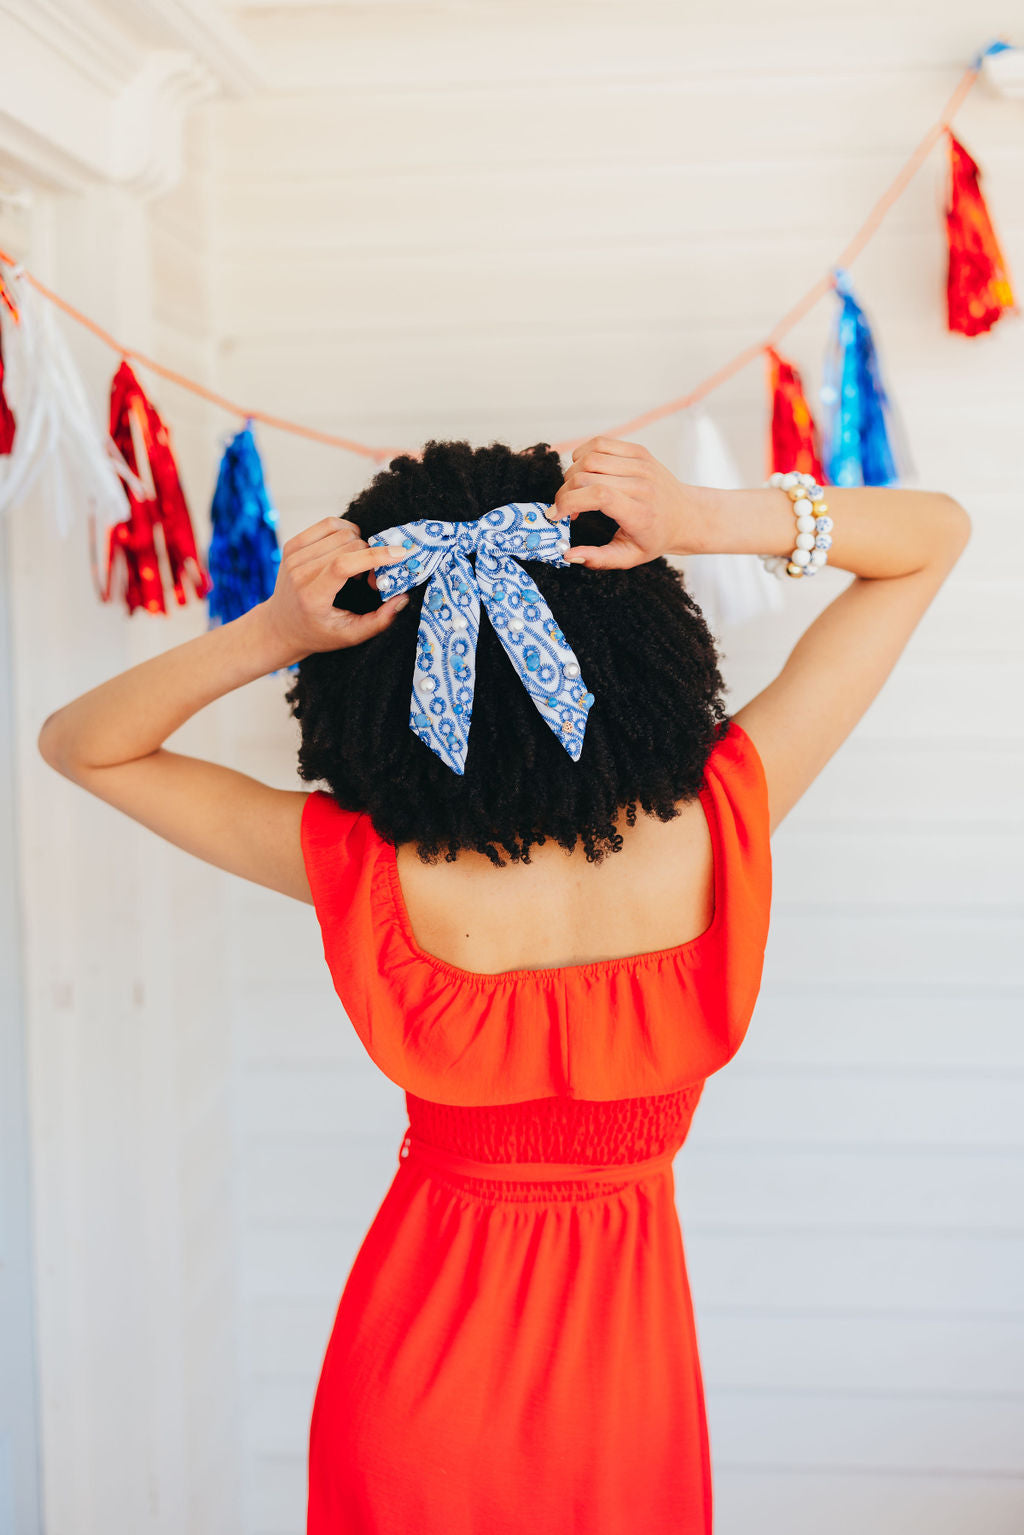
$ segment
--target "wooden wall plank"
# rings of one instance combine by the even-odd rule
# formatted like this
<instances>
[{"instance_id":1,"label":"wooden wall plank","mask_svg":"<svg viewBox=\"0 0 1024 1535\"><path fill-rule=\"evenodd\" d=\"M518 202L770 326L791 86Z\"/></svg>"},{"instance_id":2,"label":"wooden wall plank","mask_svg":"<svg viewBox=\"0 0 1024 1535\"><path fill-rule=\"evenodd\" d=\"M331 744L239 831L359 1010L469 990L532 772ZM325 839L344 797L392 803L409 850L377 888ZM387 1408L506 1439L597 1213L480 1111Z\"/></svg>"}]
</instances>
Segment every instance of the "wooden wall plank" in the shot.
<instances>
[{"instance_id":1,"label":"wooden wall plank","mask_svg":"<svg viewBox=\"0 0 1024 1535\"><path fill-rule=\"evenodd\" d=\"M708 1089L675 1175L712 1406L720 1535L1016 1533L1023 1517L1019 1384L1024 1333L1024 1155L1019 1107L1024 1067L1020 781L1024 763L1018 455L1020 337L1009 324L976 345L944 334L941 157L934 158L855 267L921 483L959 494L975 520L974 538L881 696L775 837L773 923L762 995L740 1057ZM546 48L536 49L535 10L489 8L458 34L432 6L406 6L382 54L383 12L370 7L248 13L252 38L275 52L283 95L213 108L218 206L212 234L220 386L235 398L375 442L416 445L430 435L525 444L599 430L691 385L765 330L833 259L940 105L977 37L981 17L902 3L825 8L787 0L770 15L745 0L732 16L681 17L672 7L544 6ZM307 1411L338 1293L393 1171L404 1120L401 1090L373 1068L331 990L311 917L247 890L239 896L236 1099L250 1535L295 1535L301 1525ZM284 536L343 508L373 473L371 465L265 432L261 439ZM979 89L961 124L981 162L1010 261L1024 266L1024 158L1015 111ZM846 582L833 571L780 616L719 637L733 710L769 680L812 615ZM295 737L276 698L232 701L226 736L273 781L287 782ZM763 476L763 376L753 367L709 402L747 481ZM833 312L824 304L786 340L814 393ZM679 422L642 437L674 467L682 467Z\"/></svg>"}]
</instances>

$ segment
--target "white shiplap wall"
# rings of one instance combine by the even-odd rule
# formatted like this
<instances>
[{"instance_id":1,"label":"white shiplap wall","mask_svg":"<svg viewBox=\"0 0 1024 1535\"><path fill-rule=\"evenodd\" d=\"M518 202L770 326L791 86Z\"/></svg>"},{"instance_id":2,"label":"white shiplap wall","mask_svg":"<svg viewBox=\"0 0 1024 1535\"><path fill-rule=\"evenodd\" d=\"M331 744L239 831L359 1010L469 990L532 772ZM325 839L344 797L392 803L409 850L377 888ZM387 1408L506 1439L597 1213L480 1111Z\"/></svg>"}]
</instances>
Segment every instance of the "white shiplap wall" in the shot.
<instances>
[{"instance_id":1,"label":"white shiplap wall","mask_svg":"<svg viewBox=\"0 0 1024 1535\"><path fill-rule=\"evenodd\" d=\"M91 580L85 511L63 544L51 522L46 476L10 517L13 710L18 738L17 797L31 1148L43 1524L50 1535L231 1534L238 1527L236 1314L230 1025L223 988L223 898L229 878L182 855L54 773L37 755L36 738L44 717L79 692L205 627L205 610L194 602L158 621L98 603ZM118 335L197 377L210 372L213 334L206 293L205 182L208 157L201 132L189 144L189 171L180 190L152 204L124 189L91 184L68 196L28 180L29 210L15 252L35 273ZM205 409L147 380L167 416L202 537L216 426ZM100 428L117 358L70 325L65 328ZM176 746L217 756L217 719L211 712L182 731ZM3 163L4 182L26 185L20 165Z\"/></svg>"},{"instance_id":2,"label":"white shiplap wall","mask_svg":"<svg viewBox=\"0 0 1024 1535\"><path fill-rule=\"evenodd\" d=\"M709 1391L720 1535L905 1535L1010 1535L1024 1527L1024 1180L1020 796L1024 743L1019 424L1022 332L1008 324L977 344L946 336L942 323L941 157L934 158L856 267L922 482L958 494L974 517L975 537L883 694L776 838L776 896L764 991L742 1056L708 1090L676 1174ZM965 58L1007 19L998 4L912 3L754 6L746 0L714 15L654 6L288 8L249 16L251 38L274 60L277 94L215 108L213 270L221 387L265 407L378 441L416 444L431 434L527 442L602 427L683 388L766 329L828 264L945 99ZM333 1000L311 914L254 888L232 890L246 1523L250 1535L294 1535L303 1525L305 1424L334 1302L392 1173L402 1126L401 1094L369 1066ZM958 126L981 161L1011 263L1024 272L1023 109L977 89ZM285 536L342 504L367 476L364 464L266 433L263 443ZM772 676L805 620L845 579L835 572L791 598L785 617L721 637L735 707ZM292 783L295 738L272 678L222 706L238 763ZM710 402L749 481L762 475L764 383L753 367ZM801 324L786 346L814 383L830 316L826 305ZM672 423L645 439L672 460L679 447Z\"/></svg>"},{"instance_id":3,"label":"white shiplap wall","mask_svg":"<svg viewBox=\"0 0 1024 1535\"><path fill-rule=\"evenodd\" d=\"M180 1214L181 1330L183 1393L183 1527L192 1535L233 1535L241 1529L240 1337L237 1319L236 1166L233 1107L235 1068L224 938L233 882L215 868L171 854L172 1007L175 1027L177 1134L176 1196ZM212 375L215 349L210 276L211 126L199 118L185 137L185 171L178 185L147 208L152 299L153 351L166 365L205 381ZM233 427L201 400L143 373L169 424L200 548L208 546L210 504L219 445ZM175 749L217 758L223 751L223 718L214 710L195 719L173 739ZM205 604L193 601L175 619L182 640L206 626Z\"/></svg>"}]
</instances>

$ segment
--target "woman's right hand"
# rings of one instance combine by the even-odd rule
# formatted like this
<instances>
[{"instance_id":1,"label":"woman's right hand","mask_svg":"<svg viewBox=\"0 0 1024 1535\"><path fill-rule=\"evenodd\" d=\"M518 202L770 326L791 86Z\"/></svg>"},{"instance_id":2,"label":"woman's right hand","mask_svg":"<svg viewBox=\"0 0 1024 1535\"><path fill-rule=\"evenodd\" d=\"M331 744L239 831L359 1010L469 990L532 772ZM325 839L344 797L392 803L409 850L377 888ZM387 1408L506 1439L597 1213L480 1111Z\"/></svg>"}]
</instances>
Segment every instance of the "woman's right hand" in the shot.
<instances>
[{"instance_id":1,"label":"woman's right hand","mask_svg":"<svg viewBox=\"0 0 1024 1535\"><path fill-rule=\"evenodd\" d=\"M330 651L356 645L385 630L408 601L408 594L395 595L370 612L361 614L334 607L334 598L347 580L368 572L375 587L373 573L377 567L404 559L407 552L399 546L369 546L353 523L337 517L328 517L292 537L284 546L273 595L255 610L290 662L315 652Z\"/></svg>"},{"instance_id":2,"label":"woman's right hand","mask_svg":"<svg viewBox=\"0 0 1024 1535\"><path fill-rule=\"evenodd\" d=\"M702 546L704 495L698 488L685 486L644 447L637 444L597 436L577 447L550 514L551 520L573 519L584 511L598 510L619 524L611 542L602 546L575 545L566 555L567 561L595 568L630 568L670 553L699 552Z\"/></svg>"}]
</instances>

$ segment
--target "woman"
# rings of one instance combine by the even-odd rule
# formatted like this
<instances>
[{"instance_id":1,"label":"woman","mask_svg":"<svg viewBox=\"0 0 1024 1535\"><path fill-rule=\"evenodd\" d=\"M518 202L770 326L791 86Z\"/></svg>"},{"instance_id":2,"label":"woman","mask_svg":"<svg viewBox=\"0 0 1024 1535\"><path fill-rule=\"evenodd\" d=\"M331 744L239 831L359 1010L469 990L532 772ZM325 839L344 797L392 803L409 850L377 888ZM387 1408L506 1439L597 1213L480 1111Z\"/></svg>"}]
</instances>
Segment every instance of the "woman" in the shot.
<instances>
[{"instance_id":1,"label":"woman","mask_svg":"<svg viewBox=\"0 0 1024 1535\"><path fill-rule=\"evenodd\" d=\"M775 680L729 719L712 636L665 555L716 552L788 556L794 541L793 502L780 488L724 493L683 485L638 445L596 438L577 450L565 477L553 451L430 443L421 460L398 459L354 501L347 520L329 518L287 542L274 596L249 614L123 673L57 711L42 726L39 750L55 769L194 855L315 907L336 988L372 1059L405 1090L410 1122L396 1175L347 1279L316 1395L310 1441L310 1535L627 1535L696 1535L711 1530L710 1472L702 1386L671 1172L705 1079L739 1048L760 986L771 894L769 837L863 715L967 542L970 519L948 496L916 491L831 489L831 562L855 577L809 626ZM544 632L570 647L573 709L547 715L528 668L509 664L518 639L480 622L474 690L454 689L463 718L434 702L429 627L437 601L414 568L408 527L453 525L465 557L458 591L471 589L473 541L489 517L531 504L572 539L551 557L517 555L554 619ZM279 791L226 768L166 751L162 742L198 709L251 679L299 662L289 699L301 725L300 775L332 792Z\"/></svg>"}]
</instances>

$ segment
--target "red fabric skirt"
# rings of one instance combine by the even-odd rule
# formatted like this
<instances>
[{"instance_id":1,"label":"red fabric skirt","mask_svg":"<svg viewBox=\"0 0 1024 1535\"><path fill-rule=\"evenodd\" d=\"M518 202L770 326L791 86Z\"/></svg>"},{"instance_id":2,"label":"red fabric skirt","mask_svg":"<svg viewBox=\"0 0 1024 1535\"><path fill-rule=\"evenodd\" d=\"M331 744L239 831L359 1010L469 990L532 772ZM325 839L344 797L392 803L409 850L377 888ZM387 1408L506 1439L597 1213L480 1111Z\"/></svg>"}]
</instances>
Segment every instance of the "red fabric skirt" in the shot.
<instances>
[{"instance_id":1,"label":"red fabric skirt","mask_svg":"<svg viewBox=\"0 0 1024 1535\"><path fill-rule=\"evenodd\" d=\"M453 1107L407 1096L410 1123L395 1176L348 1277L325 1358L311 1419L308 1535L681 1535L710 1535L710 1469L701 1375L671 1167L700 1093L700 1085L661 1097L599 1102L555 1098L502 1106Z\"/></svg>"}]
</instances>

